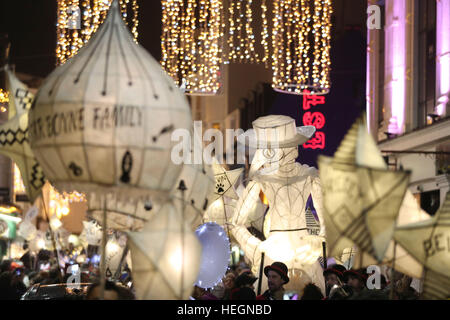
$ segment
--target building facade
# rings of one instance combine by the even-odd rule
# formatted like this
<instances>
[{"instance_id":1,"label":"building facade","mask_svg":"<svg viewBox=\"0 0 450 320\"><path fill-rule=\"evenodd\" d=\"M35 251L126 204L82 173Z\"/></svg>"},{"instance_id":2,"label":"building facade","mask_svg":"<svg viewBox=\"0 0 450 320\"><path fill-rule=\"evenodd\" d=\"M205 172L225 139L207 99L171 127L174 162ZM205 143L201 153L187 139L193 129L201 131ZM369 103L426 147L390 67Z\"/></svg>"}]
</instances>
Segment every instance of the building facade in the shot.
<instances>
[{"instance_id":1,"label":"building facade","mask_svg":"<svg viewBox=\"0 0 450 320\"><path fill-rule=\"evenodd\" d=\"M367 75L367 120L369 129L389 163L393 167L412 171L410 190L415 194L423 209L433 215L442 204L449 187L447 178L450 167L450 105L449 101L450 91L450 0L368 0Z\"/></svg>"}]
</instances>

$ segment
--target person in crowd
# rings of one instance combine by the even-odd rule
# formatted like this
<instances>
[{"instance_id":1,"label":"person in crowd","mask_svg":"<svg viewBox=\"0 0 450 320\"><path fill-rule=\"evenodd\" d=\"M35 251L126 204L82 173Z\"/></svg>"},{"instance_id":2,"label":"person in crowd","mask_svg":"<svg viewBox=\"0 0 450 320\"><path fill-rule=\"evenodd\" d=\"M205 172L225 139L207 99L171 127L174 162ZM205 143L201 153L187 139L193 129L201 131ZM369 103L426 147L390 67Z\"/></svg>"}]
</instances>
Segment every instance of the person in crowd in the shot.
<instances>
[{"instance_id":1,"label":"person in crowd","mask_svg":"<svg viewBox=\"0 0 450 320\"><path fill-rule=\"evenodd\" d=\"M111 281L106 281L105 283L104 296L104 300L134 300L135 298L131 291L127 288L123 286L117 284ZM98 282L89 287L86 297L86 300L100 300L100 284Z\"/></svg>"},{"instance_id":2,"label":"person in crowd","mask_svg":"<svg viewBox=\"0 0 450 320\"><path fill-rule=\"evenodd\" d=\"M54 284L58 284L63 282L63 280L60 269L56 266L53 266L50 270L48 274L49 274L49 277L42 282L40 283L47 285Z\"/></svg>"},{"instance_id":3,"label":"person in crowd","mask_svg":"<svg viewBox=\"0 0 450 320\"><path fill-rule=\"evenodd\" d=\"M335 264L329 267L323 271L323 275L325 279L326 289L326 296L329 300L330 297L330 293L333 287L337 286L338 287L343 287L344 285L344 273L346 269L343 265Z\"/></svg>"},{"instance_id":4,"label":"person in crowd","mask_svg":"<svg viewBox=\"0 0 450 320\"><path fill-rule=\"evenodd\" d=\"M318 287L312 283L310 283L306 285L304 289L303 294L300 300L322 300L325 298L324 297L319 287Z\"/></svg>"},{"instance_id":5,"label":"person in crowd","mask_svg":"<svg viewBox=\"0 0 450 320\"><path fill-rule=\"evenodd\" d=\"M7 259L5 260L3 260L0 265L0 273L6 272L10 271L10 268L12 261Z\"/></svg>"},{"instance_id":6,"label":"person in crowd","mask_svg":"<svg viewBox=\"0 0 450 320\"><path fill-rule=\"evenodd\" d=\"M235 288L231 291L230 300L255 300L256 296L254 290L254 284L257 278L253 276L249 269L243 273L235 279Z\"/></svg>"},{"instance_id":7,"label":"person in crowd","mask_svg":"<svg viewBox=\"0 0 450 320\"><path fill-rule=\"evenodd\" d=\"M419 294L415 289L411 287L412 279L412 278L406 275L402 275L401 278L394 283L394 294L393 299L396 300L416 300L419 298ZM386 291L390 290L390 286L389 288L388 286Z\"/></svg>"},{"instance_id":8,"label":"person in crowd","mask_svg":"<svg viewBox=\"0 0 450 320\"><path fill-rule=\"evenodd\" d=\"M25 293L27 288L23 282L25 274L25 270L22 266L18 267L11 263L9 263L11 270L2 272L0 275L0 300L19 300L24 293Z\"/></svg>"},{"instance_id":9,"label":"person in crowd","mask_svg":"<svg viewBox=\"0 0 450 320\"><path fill-rule=\"evenodd\" d=\"M264 268L264 273L266 276L268 281L268 285L269 289L267 290L261 295L256 298L258 300L283 300L285 290L283 286L289 282L288 272L288 268L284 263L280 262L274 262L273 264Z\"/></svg>"},{"instance_id":10,"label":"person in crowd","mask_svg":"<svg viewBox=\"0 0 450 320\"><path fill-rule=\"evenodd\" d=\"M351 288L352 293L349 299L355 299L358 295L363 294L368 290L366 286L367 279L368 277L365 269L363 267L362 269L354 270L352 269L344 272L344 280L348 286L349 287Z\"/></svg>"},{"instance_id":11,"label":"person in crowd","mask_svg":"<svg viewBox=\"0 0 450 320\"><path fill-rule=\"evenodd\" d=\"M222 281L223 281L224 287L224 293L223 300L230 300L230 296L231 292L235 287L235 280L236 276L234 272L230 269L226 274Z\"/></svg>"}]
</instances>

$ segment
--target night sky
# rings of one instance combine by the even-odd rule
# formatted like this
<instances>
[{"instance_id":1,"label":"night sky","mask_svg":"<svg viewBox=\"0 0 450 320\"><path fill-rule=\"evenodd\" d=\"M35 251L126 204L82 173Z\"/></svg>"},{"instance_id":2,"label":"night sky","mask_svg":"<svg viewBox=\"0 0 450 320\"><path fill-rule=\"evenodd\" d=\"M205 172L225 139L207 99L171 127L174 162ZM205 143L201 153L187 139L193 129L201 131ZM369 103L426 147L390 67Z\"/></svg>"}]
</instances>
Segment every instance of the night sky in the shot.
<instances>
[{"instance_id":1,"label":"night sky","mask_svg":"<svg viewBox=\"0 0 450 320\"><path fill-rule=\"evenodd\" d=\"M56 36L57 0L0 0L0 36L7 34L11 44L11 50L10 55L11 63L16 65L16 71L43 77L47 76L55 67L56 59L55 55L56 45ZM140 6L139 13L139 42L158 60L160 60L161 52L160 45L161 23L161 2L157 0L142 0L138 2Z\"/></svg>"}]
</instances>

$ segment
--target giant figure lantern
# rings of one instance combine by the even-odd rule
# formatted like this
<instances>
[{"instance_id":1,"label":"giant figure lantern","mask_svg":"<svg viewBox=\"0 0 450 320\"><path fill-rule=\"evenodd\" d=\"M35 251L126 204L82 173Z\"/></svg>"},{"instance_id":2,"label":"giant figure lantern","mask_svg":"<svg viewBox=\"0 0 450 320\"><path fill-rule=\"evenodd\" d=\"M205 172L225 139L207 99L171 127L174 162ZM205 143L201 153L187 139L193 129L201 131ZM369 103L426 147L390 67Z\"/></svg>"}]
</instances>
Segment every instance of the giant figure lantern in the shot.
<instances>
[{"instance_id":1,"label":"giant figure lantern","mask_svg":"<svg viewBox=\"0 0 450 320\"><path fill-rule=\"evenodd\" d=\"M284 262L290 270L292 279L288 286L300 291L307 282L313 282L324 290L324 284L322 272L318 259L322 251L322 242L324 241L325 231L322 215L322 198L319 177L316 169L295 162L298 155L298 146L303 144L314 135L315 128L311 126L297 128L294 119L284 116L273 116L261 117L252 123L255 130L250 130L244 134L257 149L250 168L250 181L237 205L232 221L233 226L232 233L253 265L253 272L257 273L260 266L261 254L265 253L265 266L275 260ZM266 239L262 241L250 233L245 226L251 209L258 200L261 190L265 195L268 201L269 209L266 215L264 225L264 235ZM308 235L305 213L307 200L311 194L321 223L321 228L319 236Z\"/></svg>"},{"instance_id":2,"label":"giant figure lantern","mask_svg":"<svg viewBox=\"0 0 450 320\"><path fill-rule=\"evenodd\" d=\"M339 255L347 248L358 246L361 252L365 252L373 257L377 262L382 262L393 236L396 223L409 181L409 172L399 171L389 171L375 143L366 128L363 118L359 118L345 136L333 158L323 156L319 157L319 168L324 191L325 222L327 231L327 246L331 255Z\"/></svg>"}]
</instances>

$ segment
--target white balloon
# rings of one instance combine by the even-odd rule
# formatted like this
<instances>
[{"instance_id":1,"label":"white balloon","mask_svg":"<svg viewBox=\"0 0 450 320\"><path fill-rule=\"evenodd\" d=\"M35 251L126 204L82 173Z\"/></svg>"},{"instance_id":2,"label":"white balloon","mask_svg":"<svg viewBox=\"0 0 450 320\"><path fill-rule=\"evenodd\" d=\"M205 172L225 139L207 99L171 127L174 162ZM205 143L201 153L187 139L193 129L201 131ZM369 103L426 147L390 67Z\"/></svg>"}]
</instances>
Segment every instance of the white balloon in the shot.
<instances>
[{"instance_id":1,"label":"white balloon","mask_svg":"<svg viewBox=\"0 0 450 320\"><path fill-rule=\"evenodd\" d=\"M203 247L202 256L199 274L196 285L202 288L210 288L216 285L223 277L227 271L230 257L230 242L224 229L216 223L209 222L201 226L196 230L196 234Z\"/></svg>"}]
</instances>

